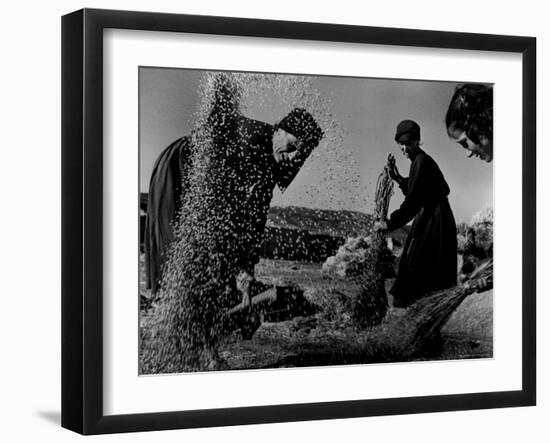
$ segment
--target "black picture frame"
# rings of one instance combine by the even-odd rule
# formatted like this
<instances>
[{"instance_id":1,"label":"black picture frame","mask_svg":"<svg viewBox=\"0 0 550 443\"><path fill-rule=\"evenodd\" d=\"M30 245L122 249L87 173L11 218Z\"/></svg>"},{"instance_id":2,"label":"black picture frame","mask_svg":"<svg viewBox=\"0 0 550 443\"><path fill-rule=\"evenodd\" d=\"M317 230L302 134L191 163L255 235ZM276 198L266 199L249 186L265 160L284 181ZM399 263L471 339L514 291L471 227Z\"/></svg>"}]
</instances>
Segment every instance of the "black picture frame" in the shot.
<instances>
[{"instance_id":1,"label":"black picture frame","mask_svg":"<svg viewBox=\"0 0 550 443\"><path fill-rule=\"evenodd\" d=\"M94 434L250 424L494 408L536 405L536 81L536 38L417 30L204 16L84 9L63 16L62 21L62 426L83 434ZM309 40L417 47L497 51L521 54L523 74L522 121L523 134L522 221L522 390L513 391L313 403L268 405L263 406L106 416L103 411L103 346L102 331L103 321L102 274L103 254L102 163L103 111L103 30L107 28Z\"/></svg>"}]
</instances>

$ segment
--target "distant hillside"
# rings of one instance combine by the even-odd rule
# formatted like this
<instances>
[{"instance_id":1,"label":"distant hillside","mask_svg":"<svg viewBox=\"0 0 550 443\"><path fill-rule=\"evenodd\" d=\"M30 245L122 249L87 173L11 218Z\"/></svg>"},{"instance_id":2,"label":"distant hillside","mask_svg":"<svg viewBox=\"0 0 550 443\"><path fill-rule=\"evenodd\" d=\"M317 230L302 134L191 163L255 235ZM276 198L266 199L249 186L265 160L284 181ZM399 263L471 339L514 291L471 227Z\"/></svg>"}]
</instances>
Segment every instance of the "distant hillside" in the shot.
<instances>
[{"instance_id":1,"label":"distant hillside","mask_svg":"<svg viewBox=\"0 0 550 443\"><path fill-rule=\"evenodd\" d=\"M301 207L289 206L287 207L271 207L268 216L267 228L276 228L306 231L310 234L317 235L325 235L342 239L359 236L367 236L373 223L373 215L355 211L341 210L316 209ZM395 243L395 246L403 246L410 229L408 225L392 232L391 236Z\"/></svg>"},{"instance_id":2,"label":"distant hillside","mask_svg":"<svg viewBox=\"0 0 550 443\"><path fill-rule=\"evenodd\" d=\"M314 209L302 207L289 206L287 207L271 207L268 216L268 227L274 227L288 229L304 230L312 234L320 234L346 238L350 236L367 235L372 225L372 215L354 211L342 210Z\"/></svg>"}]
</instances>

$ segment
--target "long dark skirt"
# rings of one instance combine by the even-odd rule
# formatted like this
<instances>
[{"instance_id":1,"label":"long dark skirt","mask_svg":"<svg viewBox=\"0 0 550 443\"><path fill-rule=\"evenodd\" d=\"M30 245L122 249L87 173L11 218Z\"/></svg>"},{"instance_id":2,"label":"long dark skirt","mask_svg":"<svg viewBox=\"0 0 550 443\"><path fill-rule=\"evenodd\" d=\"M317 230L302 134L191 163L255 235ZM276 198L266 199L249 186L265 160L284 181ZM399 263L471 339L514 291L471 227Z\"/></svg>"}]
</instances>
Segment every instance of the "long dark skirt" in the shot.
<instances>
[{"instance_id":1,"label":"long dark skirt","mask_svg":"<svg viewBox=\"0 0 550 443\"><path fill-rule=\"evenodd\" d=\"M187 183L187 172L190 162L190 145L188 137L184 137L174 142L161 153L154 166L150 181L144 239L146 282L148 287L155 293L159 290L162 277L162 271L168 250L174 238L173 223L181 204L182 193Z\"/></svg>"},{"instance_id":2,"label":"long dark skirt","mask_svg":"<svg viewBox=\"0 0 550 443\"><path fill-rule=\"evenodd\" d=\"M394 306L405 307L429 292L455 286L457 282L457 243L456 224L448 201L446 198L438 204L431 207L424 207L416 216L406 241L400 261L396 280L390 292L394 295Z\"/></svg>"}]
</instances>

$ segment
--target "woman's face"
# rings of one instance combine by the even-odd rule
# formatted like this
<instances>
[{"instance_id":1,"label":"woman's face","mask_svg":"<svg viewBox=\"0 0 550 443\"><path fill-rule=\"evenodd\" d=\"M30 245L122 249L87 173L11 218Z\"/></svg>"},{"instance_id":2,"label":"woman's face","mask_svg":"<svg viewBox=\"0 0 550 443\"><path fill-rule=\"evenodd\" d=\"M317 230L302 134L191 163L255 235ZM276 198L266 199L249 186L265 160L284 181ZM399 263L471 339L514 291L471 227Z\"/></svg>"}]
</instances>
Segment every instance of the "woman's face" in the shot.
<instances>
[{"instance_id":1,"label":"woman's face","mask_svg":"<svg viewBox=\"0 0 550 443\"><path fill-rule=\"evenodd\" d=\"M409 140L411 141L399 142L398 141L398 145L403 155L407 158L412 160L417 153L418 151L419 146L419 142L415 140Z\"/></svg>"},{"instance_id":2,"label":"woman's face","mask_svg":"<svg viewBox=\"0 0 550 443\"><path fill-rule=\"evenodd\" d=\"M279 163L284 160L291 158L296 151L298 147L299 143L298 139L293 135L287 132L280 128L278 128L273 135L273 154L276 162Z\"/></svg>"},{"instance_id":3,"label":"woman's face","mask_svg":"<svg viewBox=\"0 0 550 443\"><path fill-rule=\"evenodd\" d=\"M487 162L492 162L493 156L492 142L487 136L479 136L479 143L476 143L467 136L464 130L452 127L448 129L449 137L469 152L468 157L476 157Z\"/></svg>"}]
</instances>

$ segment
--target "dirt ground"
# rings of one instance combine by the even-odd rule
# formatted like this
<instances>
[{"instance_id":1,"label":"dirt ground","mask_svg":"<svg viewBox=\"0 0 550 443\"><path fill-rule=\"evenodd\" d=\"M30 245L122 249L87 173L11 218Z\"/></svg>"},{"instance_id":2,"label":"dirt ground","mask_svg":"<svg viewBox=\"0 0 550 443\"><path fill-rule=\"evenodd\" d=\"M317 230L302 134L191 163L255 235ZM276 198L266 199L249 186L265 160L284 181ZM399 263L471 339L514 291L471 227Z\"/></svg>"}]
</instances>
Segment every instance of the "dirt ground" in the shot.
<instances>
[{"instance_id":1,"label":"dirt ground","mask_svg":"<svg viewBox=\"0 0 550 443\"><path fill-rule=\"evenodd\" d=\"M316 314L305 317L297 317L281 322L264 322L250 340L244 340L239 330L234 331L222 346L220 353L231 369L241 369L350 364L399 361L393 355L382 352L365 352L369 344L369 331L356 331L349 314L352 296L359 289L347 279L324 277L321 272L321 264L262 259L256 269L256 277L260 280L273 285L297 284L304 289L304 295L317 309ZM492 358L493 334L493 295L491 290L480 294L473 294L467 297L455 311L443 327L440 336L425 354L412 359L427 360L485 358ZM405 309L392 309L390 296L388 317L406 315ZM142 294L148 296L142 283ZM388 279L387 286L392 284Z\"/></svg>"}]
</instances>

